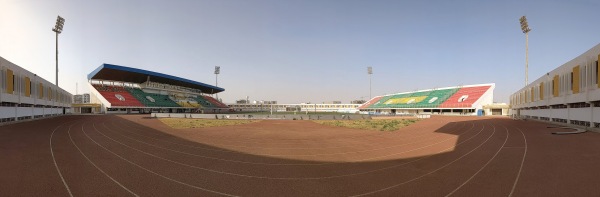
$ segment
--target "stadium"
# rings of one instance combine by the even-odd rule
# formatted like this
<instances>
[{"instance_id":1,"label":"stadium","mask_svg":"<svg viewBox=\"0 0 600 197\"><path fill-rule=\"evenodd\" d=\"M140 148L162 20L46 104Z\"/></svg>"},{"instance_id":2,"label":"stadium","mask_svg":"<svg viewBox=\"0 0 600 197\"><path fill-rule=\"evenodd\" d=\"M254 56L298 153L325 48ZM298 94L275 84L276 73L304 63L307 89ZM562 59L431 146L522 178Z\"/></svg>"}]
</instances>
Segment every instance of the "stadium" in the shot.
<instances>
[{"instance_id":1,"label":"stadium","mask_svg":"<svg viewBox=\"0 0 600 197\"><path fill-rule=\"evenodd\" d=\"M328 112L355 113L359 111L369 114L398 114L402 115L413 114L477 115L481 116L485 114L484 107L493 103L493 94L495 83L485 84L458 86L399 93L374 97L362 105L354 104L235 104L227 105L210 96L224 91L224 89L203 83L165 74L134 68L108 64L102 64L87 76L91 91L91 103L101 104L98 113L122 113L126 114L137 113L215 113L272 111L279 112L287 111L310 112ZM501 110L488 111L488 115L504 115ZM74 111L81 111L79 108Z\"/></svg>"},{"instance_id":2,"label":"stadium","mask_svg":"<svg viewBox=\"0 0 600 197\"><path fill-rule=\"evenodd\" d=\"M2 42L0 62L0 189L3 196L359 196L599 196L600 191L596 186L599 177L600 121L600 43L550 71L524 86L507 83L521 73L521 66L503 66L517 57L507 38L499 36L504 19L496 18L482 27L471 24L488 18L451 17L458 12L470 14L478 10L490 15L513 14L495 3L473 8L454 2L442 6L403 4L369 2L369 6L350 2L330 5L301 2L258 6L261 2L247 3L189 1L174 3L153 2L143 6L136 3L79 5L73 18L73 34L65 40L64 63L60 64L63 76L77 73L62 80L76 87L73 96L68 85L58 86L58 36L66 19L59 16L54 30L56 38L56 82L52 83L37 74L49 71L49 48L29 33L38 29L18 29L24 26L18 16L36 16L40 11L8 3L8 12L0 12L0 18L8 16L20 22L2 21L0 42L7 37L28 40ZM359 79L351 66L364 66L363 58L387 66L387 72L375 77L375 96L371 96L371 66L369 70L369 93L366 97L366 72ZM209 74L205 67L223 61L241 74L227 79L221 86L206 82ZM399 17L415 19L419 32L395 31ZM459 27L474 27L499 34L483 35L470 29L468 40L450 21L455 18ZM233 103L226 100L229 95L250 95ZM299 97L278 104L279 95ZM159 71L149 65L162 65L166 62L174 64ZM52 7L45 2L33 2L30 7ZM521 22L523 33L530 32L523 15ZM80 82L85 82L86 94L78 94ZM415 90L408 83L414 83L427 89ZM501 64L508 73L494 73ZM360 12L337 13L340 8ZM250 102L249 96L268 100ZM312 103L316 98L336 100ZM333 96L353 100L348 104ZM433 37L431 32L442 35L442 40ZM39 57L31 48L41 48ZM568 54L557 44L559 53ZM412 9L425 16L412 15ZM358 29L369 29L362 35ZM462 45L478 45L473 49ZM101 62L122 62L117 65ZM193 70L193 75L181 74Z\"/></svg>"}]
</instances>

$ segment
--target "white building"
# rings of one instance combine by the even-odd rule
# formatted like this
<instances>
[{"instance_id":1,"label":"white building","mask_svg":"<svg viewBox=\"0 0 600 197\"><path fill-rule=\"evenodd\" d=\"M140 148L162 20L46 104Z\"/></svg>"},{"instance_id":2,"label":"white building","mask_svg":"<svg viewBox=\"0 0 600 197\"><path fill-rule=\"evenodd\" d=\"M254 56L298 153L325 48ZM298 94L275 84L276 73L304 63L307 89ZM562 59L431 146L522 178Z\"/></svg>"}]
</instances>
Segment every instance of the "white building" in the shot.
<instances>
[{"instance_id":1,"label":"white building","mask_svg":"<svg viewBox=\"0 0 600 197\"><path fill-rule=\"evenodd\" d=\"M8 61L0 57L0 122L8 122L21 120L38 118L70 113L72 98L71 94L44 79L39 77L35 74Z\"/></svg>"},{"instance_id":2,"label":"white building","mask_svg":"<svg viewBox=\"0 0 600 197\"><path fill-rule=\"evenodd\" d=\"M300 104L229 104L228 106L232 108L234 111L251 112L261 112L259 111L267 112L271 111L276 112L286 112L284 111L293 112L293 111L300 112L327 112L350 113L355 113L359 111L358 108L361 104L312 104L302 103Z\"/></svg>"},{"instance_id":3,"label":"white building","mask_svg":"<svg viewBox=\"0 0 600 197\"><path fill-rule=\"evenodd\" d=\"M90 103L90 94L88 93L84 93L86 94L82 94L74 95L73 98L74 99L73 103L81 104L84 103Z\"/></svg>"},{"instance_id":4,"label":"white building","mask_svg":"<svg viewBox=\"0 0 600 197\"><path fill-rule=\"evenodd\" d=\"M526 118L575 125L590 127L600 127L600 84L598 80L600 70L598 67L598 60L600 57L600 44L595 46L579 56L540 77L510 96L511 111L512 117Z\"/></svg>"}]
</instances>

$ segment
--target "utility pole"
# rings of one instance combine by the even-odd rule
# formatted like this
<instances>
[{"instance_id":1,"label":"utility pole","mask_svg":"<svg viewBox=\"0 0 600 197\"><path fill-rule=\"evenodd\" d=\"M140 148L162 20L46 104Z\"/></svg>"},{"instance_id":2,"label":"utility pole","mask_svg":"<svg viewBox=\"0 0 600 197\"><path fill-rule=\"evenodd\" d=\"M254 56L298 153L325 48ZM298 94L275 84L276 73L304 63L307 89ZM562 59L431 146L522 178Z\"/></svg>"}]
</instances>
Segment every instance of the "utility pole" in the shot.
<instances>
[{"instance_id":1,"label":"utility pole","mask_svg":"<svg viewBox=\"0 0 600 197\"><path fill-rule=\"evenodd\" d=\"M372 69L372 67L370 66L368 67L369 83L369 99L373 98L372 97L372 86L371 75L373 74Z\"/></svg>"},{"instance_id":2,"label":"utility pole","mask_svg":"<svg viewBox=\"0 0 600 197\"><path fill-rule=\"evenodd\" d=\"M214 73L216 77L216 81L215 86L219 87L218 86L218 76L220 73L220 66L215 66L215 70ZM218 99L218 92L216 95L217 101Z\"/></svg>"}]
</instances>

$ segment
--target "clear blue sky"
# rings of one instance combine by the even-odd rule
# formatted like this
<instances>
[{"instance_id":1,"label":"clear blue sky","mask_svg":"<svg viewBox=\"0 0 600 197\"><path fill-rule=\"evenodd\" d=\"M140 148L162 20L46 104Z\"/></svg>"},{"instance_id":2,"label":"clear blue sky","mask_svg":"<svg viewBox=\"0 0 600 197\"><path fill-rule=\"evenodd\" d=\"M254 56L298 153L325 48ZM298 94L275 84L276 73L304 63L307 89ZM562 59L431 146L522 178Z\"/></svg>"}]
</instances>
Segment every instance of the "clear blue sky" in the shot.
<instances>
[{"instance_id":1,"label":"clear blue sky","mask_svg":"<svg viewBox=\"0 0 600 197\"><path fill-rule=\"evenodd\" d=\"M174 75L210 84L215 84L214 66L222 66L218 85L227 90L218 96L228 103L249 96L251 100L276 100L280 103L319 102L338 100L345 102L355 99L367 99L369 92L368 65L374 68L372 83L373 96L382 94L440 87L484 83L496 83L495 102L507 102L509 95L524 86L525 36L521 31L518 18L527 14L530 26L530 82L600 43L600 1L586 0L564 1L353 1L280 1L221 1L122 1L118 0L90 1L0 0L0 56L43 77L54 83L54 34L51 30L58 14L66 19L64 30L59 39L60 62L59 85L75 94L75 84L79 82L79 93L88 92L86 75L103 63L108 63L138 68Z\"/></svg>"}]
</instances>

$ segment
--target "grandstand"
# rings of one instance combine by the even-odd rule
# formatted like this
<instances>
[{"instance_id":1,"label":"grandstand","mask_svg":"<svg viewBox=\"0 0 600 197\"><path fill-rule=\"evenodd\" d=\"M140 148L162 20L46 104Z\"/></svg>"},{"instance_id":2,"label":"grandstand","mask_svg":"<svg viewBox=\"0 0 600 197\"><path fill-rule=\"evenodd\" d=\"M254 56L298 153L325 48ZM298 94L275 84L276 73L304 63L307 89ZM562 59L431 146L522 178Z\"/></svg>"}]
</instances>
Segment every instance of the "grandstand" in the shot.
<instances>
[{"instance_id":1,"label":"grandstand","mask_svg":"<svg viewBox=\"0 0 600 197\"><path fill-rule=\"evenodd\" d=\"M101 104L100 113L139 113L162 112L183 112L216 113L229 111L229 107L211 96L210 95L224 91L222 88L182 78L155 72L133 68L109 64L103 64L88 75L89 82L91 93L91 102Z\"/></svg>"},{"instance_id":2,"label":"grandstand","mask_svg":"<svg viewBox=\"0 0 600 197\"><path fill-rule=\"evenodd\" d=\"M364 113L380 114L437 114L460 115L483 115L484 111L483 106L493 103L493 91L496 84L486 84L450 87L424 90L391 94L387 95L377 96L368 101L359 107L359 110Z\"/></svg>"}]
</instances>

